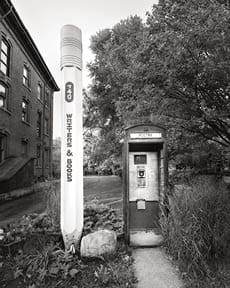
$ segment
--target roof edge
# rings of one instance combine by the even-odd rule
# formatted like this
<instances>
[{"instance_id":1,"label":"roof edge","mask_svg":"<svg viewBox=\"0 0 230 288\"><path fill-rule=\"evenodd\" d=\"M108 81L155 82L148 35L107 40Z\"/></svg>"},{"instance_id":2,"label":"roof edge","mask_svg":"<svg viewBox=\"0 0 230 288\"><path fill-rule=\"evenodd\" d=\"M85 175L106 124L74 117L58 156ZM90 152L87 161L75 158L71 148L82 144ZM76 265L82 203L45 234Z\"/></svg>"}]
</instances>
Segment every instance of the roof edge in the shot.
<instances>
[{"instance_id":1,"label":"roof edge","mask_svg":"<svg viewBox=\"0 0 230 288\"><path fill-rule=\"evenodd\" d=\"M18 35L19 40L25 48L25 44L26 42L26 47L29 52L30 56L34 57L35 61L39 64L43 74L50 84L54 91L60 91L60 89L57 84L48 67L45 62L34 41L30 35L14 6L10 0L1 0L1 4L0 5L2 9L3 12L5 13L3 17L6 22L14 32L17 32L17 37Z\"/></svg>"}]
</instances>

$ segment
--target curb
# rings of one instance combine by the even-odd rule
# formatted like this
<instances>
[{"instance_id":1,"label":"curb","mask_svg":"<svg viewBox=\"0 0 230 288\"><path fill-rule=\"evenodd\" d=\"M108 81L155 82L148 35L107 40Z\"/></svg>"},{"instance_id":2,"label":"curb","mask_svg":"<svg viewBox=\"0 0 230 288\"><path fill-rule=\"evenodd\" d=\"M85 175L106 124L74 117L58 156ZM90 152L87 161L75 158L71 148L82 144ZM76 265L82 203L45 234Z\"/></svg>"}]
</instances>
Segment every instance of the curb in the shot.
<instances>
[{"instance_id":1,"label":"curb","mask_svg":"<svg viewBox=\"0 0 230 288\"><path fill-rule=\"evenodd\" d=\"M0 194L0 201L3 202L13 200L21 197L24 196L34 193L39 192L41 189L51 187L49 186L55 182L56 181L49 181L47 182L40 182L33 185L29 187L25 187L21 189L17 189L6 193Z\"/></svg>"}]
</instances>

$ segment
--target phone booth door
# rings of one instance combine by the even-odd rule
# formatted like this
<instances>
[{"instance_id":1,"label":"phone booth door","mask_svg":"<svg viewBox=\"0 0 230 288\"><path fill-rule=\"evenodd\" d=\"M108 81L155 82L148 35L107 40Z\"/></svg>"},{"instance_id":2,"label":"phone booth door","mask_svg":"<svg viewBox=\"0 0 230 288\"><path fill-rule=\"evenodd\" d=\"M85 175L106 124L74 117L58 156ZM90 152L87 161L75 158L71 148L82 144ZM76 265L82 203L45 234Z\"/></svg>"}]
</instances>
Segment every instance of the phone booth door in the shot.
<instances>
[{"instance_id":1,"label":"phone booth door","mask_svg":"<svg viewBox=\"0 0 230 288\"><path fill-rule=\"evenodd\" d=\"M156 151L151 152L129 152L129 176L128 174L129 182L129 216L130 246L148 246L157 245L161 238L156 232L159 227L159 179L158 175L159 171L158 154Z\"/></svg>"}]
</instances>

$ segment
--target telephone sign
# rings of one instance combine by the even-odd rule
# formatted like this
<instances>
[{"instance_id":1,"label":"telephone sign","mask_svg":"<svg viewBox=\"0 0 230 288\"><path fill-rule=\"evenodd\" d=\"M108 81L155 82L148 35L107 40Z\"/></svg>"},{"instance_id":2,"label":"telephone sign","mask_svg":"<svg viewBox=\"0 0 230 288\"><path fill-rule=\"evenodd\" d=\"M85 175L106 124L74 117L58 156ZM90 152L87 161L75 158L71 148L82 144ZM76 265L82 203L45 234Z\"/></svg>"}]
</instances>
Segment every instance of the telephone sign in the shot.
<instances>
[{"instance_id":1,"label":"telephone sign","mask_svg":"<svg viewBox=\"0 0 230 288\"><path fill-rule=\"evenodd\" d=\"M162 137L161 133L155 132L151 132L147 133L145 132L142 132L138 133L132 133L130 134L130 138L135 139L135 138L138 139L154 139L154 138L158 139Z\"/></svg>"}]
</instances>

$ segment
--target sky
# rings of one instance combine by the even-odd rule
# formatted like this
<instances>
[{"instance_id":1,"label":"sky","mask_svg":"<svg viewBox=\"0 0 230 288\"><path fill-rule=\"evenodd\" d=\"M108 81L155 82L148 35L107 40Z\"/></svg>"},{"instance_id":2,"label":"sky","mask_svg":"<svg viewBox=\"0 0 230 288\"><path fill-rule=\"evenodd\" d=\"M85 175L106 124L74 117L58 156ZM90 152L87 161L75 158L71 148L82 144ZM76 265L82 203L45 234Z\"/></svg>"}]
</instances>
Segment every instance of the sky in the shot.
<instances>
[{"instance_id":1,"label":"sky","mask_svg":"<svg viewBox=\"0 0 230 288\"><path fill-rule=\"evenodd\" d=\"M70 24L79 27L82 31L83 57L83 87L86 88L90 84L90 80L86 66L87 63L93 60L93 56L89 48L91 36L96 34L99 31L106 28L111 28L121 20L125 19L131 15L139 15L145 22L146 16L146 12L151 10L152 5L158 0L47 0L43 1L39 0L11 0L25 26L29 32L48 67L55 79L59 87L61 87L60 54L60 32L63 25ZM61 93L59 92L54 94L54 129L53 134L54 138L60 136L60 101Z\"/></svg>"}]
</instances>

